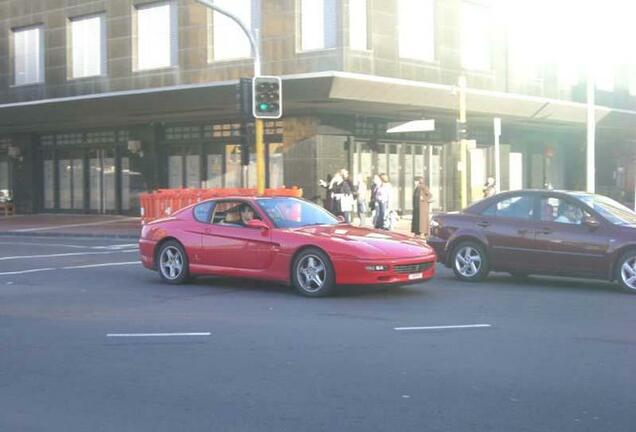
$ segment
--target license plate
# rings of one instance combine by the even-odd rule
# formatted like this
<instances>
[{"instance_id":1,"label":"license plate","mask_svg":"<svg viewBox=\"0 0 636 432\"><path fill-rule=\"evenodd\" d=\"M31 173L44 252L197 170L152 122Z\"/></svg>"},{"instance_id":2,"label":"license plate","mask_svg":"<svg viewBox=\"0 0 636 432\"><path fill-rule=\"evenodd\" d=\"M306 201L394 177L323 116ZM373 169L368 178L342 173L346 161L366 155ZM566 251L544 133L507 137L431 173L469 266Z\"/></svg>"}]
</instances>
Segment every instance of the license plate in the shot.
<instances>
[{"instance_id":1,"label":"license plate","mask_svg":"<svg viewBox=\"0 0 636 432\"><path fill-rule=\"evenodd\" d=\"M409 280L415 280L423 278L423 273L412 273L414 274L409 274L408 277Z\"/></svg>"}]
</instances>

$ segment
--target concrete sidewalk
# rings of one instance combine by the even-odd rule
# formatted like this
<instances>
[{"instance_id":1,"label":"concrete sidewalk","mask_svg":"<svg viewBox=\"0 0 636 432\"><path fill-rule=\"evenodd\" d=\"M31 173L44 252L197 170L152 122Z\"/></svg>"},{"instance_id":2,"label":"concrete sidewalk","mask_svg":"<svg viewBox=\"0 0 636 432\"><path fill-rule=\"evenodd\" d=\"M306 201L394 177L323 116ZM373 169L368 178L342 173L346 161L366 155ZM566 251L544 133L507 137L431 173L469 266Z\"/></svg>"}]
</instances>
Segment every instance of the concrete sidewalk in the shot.
<instances>
[{"instance_id":1,"label":"concrete sidewalk","mask_svg":"<svg viewBox=\"0 0 636 432\"><path fill-rule=\"evenodd\" d=\"M141 219L136 217L105 215L49 214L37 214L33 215L0 216L0 235L58 237L79 237L102 238L138 239L141 231ZM411 221L410 217L401 218L396 224L395 231L409 235Z\"/></svg>"},{"instance_id":2,"label":"concrete sidewalk","mask_svg":"<svg viewBox=\"0 0 636 432\"><path fill-rule=\"evenodd\" d=\"M131 239L138 239L140 234L141 226L140 218L134 217L103 215L52 214L36 214L34 215L20 215L4 217L0 217L0 235L33 236L41 236L52 237L56 236L67 237L114 238Z\"/></svg>"}]
</instances>

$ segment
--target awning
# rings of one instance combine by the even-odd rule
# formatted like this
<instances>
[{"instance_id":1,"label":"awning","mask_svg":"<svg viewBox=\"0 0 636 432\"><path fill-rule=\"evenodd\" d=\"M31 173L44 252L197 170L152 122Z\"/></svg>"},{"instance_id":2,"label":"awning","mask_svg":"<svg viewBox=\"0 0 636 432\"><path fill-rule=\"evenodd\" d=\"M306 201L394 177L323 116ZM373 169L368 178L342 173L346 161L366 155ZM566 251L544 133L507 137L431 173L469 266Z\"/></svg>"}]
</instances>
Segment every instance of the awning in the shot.
<instances>
[{"instance_id":1,"label":"awning","mask_svg":"<svg viewBox=\"0 0 636 432\"><path fill-rule=\"evenodd\" d=\"M0 105L0 134L23 131L31 132L122 125L144 124L165 121L216 121L236 118L238 111L236 96L237 81L227 81L49 99ZM456 117L458 108L458 88L453 86L341 72L328 71L316 73L283 76L284 115L305 115L314 113L355 114L384 117L397 120L420 118ZM530 125L584 127L586 120L586 104L561 100L468 88L467 93L468 121L491 121L492 117L501 117L503 121ZM636 112L596 106L596 116L599 128L633 130L636 123Z\"/></svg>"}]
</instances>

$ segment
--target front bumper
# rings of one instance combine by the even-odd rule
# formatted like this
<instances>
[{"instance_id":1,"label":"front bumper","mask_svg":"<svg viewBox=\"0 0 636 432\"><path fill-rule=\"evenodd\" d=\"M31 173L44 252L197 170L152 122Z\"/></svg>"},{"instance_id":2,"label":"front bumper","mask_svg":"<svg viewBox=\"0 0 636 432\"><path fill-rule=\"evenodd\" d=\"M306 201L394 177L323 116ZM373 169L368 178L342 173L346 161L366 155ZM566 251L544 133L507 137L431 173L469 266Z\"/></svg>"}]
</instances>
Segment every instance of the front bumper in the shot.
<instances>
[{"instance_id":1,"label":"front bumper","mask_svg":"<svg viewBox=\"0 0 636 432\"><path fill-rule=\"evenodd\" d=\"M334 259L334 268L336 276L336 283L342 285L385 285L415 283L429 280L434 276L436 259L435 255L430 254L425 256L399 259L381 260L339 259ZM371 265L384 265L388 267L386 271L370 271L366 268ZM414 266L419 264L423 265L419 267Z\"/></svg>"},{"instance_id":2,"label":"front bumper","mask_svg":"<svg viewBox=\"0 0 636 432\"><path fill-rule=\"evenodd\" d=\"M447 263L447 256L446 249L447 241L441 238L433 236L429 236L426 240L427 244L432 247L436 254L438 262L442 263L446 265Z\"/></svg>"}]
</instances>

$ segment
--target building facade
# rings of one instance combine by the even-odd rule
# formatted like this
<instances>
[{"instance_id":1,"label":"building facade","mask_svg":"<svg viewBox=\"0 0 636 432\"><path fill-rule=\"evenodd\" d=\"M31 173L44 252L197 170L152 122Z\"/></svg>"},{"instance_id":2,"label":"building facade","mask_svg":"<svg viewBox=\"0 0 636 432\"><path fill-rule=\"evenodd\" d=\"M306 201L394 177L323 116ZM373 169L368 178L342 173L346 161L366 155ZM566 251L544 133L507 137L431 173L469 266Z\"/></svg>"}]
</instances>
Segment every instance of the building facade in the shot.
<instances>
[{"instance_id":1,"label":"building facade","mask_svg":"<svg viewBox=\"0 0 636 432\"><path fill-rule=\"evenodd\" d=\"M324 193L317 183L342 167L365 176L387 172L396 190L394 206L402 212L410 212L414 176L423 176L431 186L436 210L455 210L461 206L462 181L470 201L478 199L485 177L494 174L493 117L502 118L501 190L529 187L585 188L585 81L564 79L558 64L533 68L512 56L512 25L494 13L492 1L454 0L215 0L216 4L231 11L258 35L263 73L283 77L284 117L265 124L267 186L302 186L306 198L317 199ZM65 212L139 214L139 192L169 187L232 187L255 186L255 157L243 174L240 151L241 118L236 96L238 78L253 76L253 65L249 43L232 22L193 0L0 0L0 188L13 195L18 212ZM636 153L633 149L636 98L630 91L629 68L612 75L612 86L597 90L597 189L633 206ZM456 143L460 75L466 77L468 149ZM435 131L388 134L391 126L418 119L435 119Z\"/></svg>"}]
</instances>

